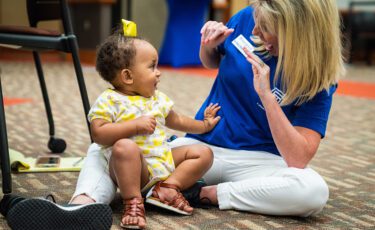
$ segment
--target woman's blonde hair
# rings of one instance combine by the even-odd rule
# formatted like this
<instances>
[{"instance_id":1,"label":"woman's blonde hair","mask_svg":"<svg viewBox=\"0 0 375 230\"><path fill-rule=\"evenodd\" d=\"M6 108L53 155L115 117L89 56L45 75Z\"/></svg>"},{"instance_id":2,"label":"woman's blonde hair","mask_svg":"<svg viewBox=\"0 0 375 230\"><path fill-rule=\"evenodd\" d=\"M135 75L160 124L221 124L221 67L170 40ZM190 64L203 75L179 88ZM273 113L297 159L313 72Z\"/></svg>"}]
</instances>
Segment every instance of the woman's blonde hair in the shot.
<instances>
[{"instance_id":1,"label":"woman's blonde hair","mask_svg":"<svg viewBox=\"0 0 375 230\"><path fill-rule=\"evenodd\" d=\"M345 73L343 62L339 14L335 0L249 0L249 4L253 6L255 10L255 19L257 24L261 30L276 35L278 39L279 54L274 83L281 77L281 86L285 94L282 105L286 105L292 103L295 99L297 105L312 99L316 94L324 89L328 91L331 85L337 83L339 77Z\"/></svg>"}]
</instances>

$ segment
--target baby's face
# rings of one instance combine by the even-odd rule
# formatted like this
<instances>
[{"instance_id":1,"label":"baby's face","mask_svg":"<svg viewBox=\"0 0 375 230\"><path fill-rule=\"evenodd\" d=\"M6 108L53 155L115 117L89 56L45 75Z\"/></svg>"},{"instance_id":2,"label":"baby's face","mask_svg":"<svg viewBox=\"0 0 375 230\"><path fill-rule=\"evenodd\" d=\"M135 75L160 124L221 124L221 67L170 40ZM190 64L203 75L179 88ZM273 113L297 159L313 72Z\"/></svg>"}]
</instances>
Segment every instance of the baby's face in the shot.
<instances>
[{"instance_id":1,"label":"baby's face","mask_svg":"<svg viewBox=\"0 0 375 230\"><path fill-rule=\"evenodd\" d=\"M149 43L145 41L141 40L135 40L134 44L136 48L136 55L132 63L133 63L131 69L133 76L134 80L133 89L139 95L146 97L150 97L154 95L156 88L157 90L157 85L160 81L160 77L161 73L157 68L158 60L158 55L156 49Z\"/></svg>"}]
</instances>

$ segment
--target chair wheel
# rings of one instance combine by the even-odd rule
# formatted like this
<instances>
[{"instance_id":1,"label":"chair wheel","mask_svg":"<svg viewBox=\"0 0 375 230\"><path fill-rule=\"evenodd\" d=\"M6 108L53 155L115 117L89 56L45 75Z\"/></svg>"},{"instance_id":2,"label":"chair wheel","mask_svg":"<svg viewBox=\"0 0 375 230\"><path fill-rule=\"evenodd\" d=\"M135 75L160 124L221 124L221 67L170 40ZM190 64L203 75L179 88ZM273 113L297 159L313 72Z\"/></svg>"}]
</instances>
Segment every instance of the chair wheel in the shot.
<instances>
[{"instance_id":1,"label":"chair wheel","mask_svg":"<svg viewBox=\"0 0 375 230\"><path fill-rule=\"evenodd\" d=\"M63 153L66 148L66 142L62 139L58 138L50 137L48 144L48 148L54 153Z\"/></svg>"}]
</instances>

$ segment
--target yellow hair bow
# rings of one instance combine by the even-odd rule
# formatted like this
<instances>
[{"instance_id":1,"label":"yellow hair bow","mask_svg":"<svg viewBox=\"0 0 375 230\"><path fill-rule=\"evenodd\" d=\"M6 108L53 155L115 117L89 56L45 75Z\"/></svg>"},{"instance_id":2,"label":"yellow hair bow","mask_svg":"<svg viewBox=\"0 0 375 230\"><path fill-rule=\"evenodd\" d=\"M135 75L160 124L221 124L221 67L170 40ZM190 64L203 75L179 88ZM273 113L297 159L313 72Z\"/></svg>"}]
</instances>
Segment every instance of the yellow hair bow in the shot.
<instances>
[{"instance_id":1,"label":"yellow hair bow","mask_svg":"<svg viewBox=\"0 0 375 230\"><path fill-rule=\"evenodd\" d=\"M123 19L121 19L123 26L124 36L135 37L137 36L137 28L135 23L134 22Z\"/></svg>"}]
</instances>

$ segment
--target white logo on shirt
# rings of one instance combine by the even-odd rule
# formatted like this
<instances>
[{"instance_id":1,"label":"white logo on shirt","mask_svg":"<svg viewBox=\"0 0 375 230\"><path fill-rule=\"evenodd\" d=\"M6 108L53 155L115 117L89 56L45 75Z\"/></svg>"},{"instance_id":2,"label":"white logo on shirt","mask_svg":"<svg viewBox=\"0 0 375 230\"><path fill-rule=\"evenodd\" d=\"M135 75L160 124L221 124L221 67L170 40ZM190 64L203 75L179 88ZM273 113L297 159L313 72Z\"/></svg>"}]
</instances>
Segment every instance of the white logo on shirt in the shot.
<instances>
[{"instance_id":1,"label":"white logo on shirt","mask_svg":"<svg viewBox=\"0 0 375 230\"><path fill-rule=\"evenodd\" d=\"M285 96L285 95L281 90L276 87L274 88L273 88L271 92L272 92L272 93L275 97L279 105L280 104L281 104L282 101ZM264 107L259 103L256 104L260 107L260 108L264 110Z\"/></svg>"},{"instance_id":2,"label":"white logo on shirt","mask_svg":"<svg viewBox=\"0 0 375 230\"><path fill-rule=\"evenodd\" d=\"M281 103L285 95L283 92L276 87L270 92L273 92L271 93L275 95L273 96L275 96L278 103L278 104L282 104Z\"/></svg>"}]
</instances>

